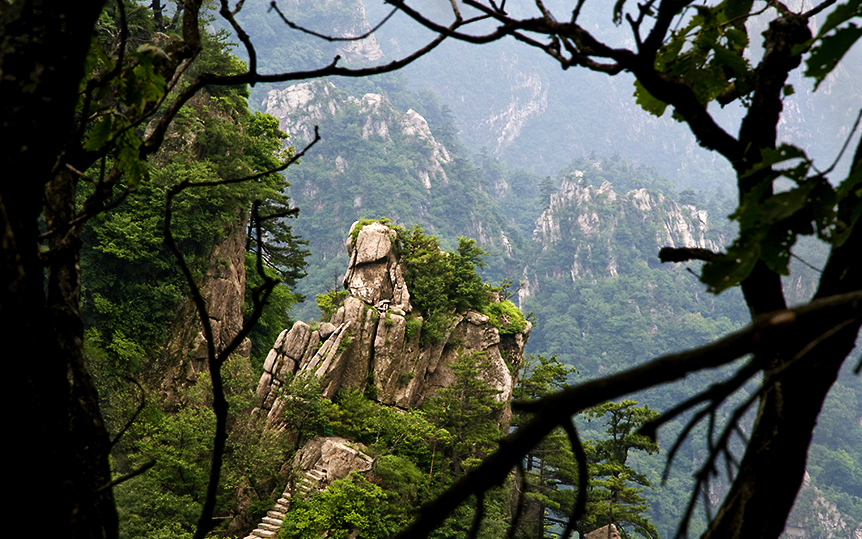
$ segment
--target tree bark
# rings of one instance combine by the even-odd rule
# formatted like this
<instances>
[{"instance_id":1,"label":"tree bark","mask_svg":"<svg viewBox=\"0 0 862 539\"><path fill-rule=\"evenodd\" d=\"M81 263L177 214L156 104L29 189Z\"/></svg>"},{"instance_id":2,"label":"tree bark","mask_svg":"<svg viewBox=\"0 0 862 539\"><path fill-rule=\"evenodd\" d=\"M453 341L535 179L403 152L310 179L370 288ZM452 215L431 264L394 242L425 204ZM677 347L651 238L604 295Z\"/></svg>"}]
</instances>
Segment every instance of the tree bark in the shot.
<instances>
[{"instance_id":1,"label":"tree bark","mask_svg":"<svg viewBox=\"0 0 862 539\"><path fill-rule=\"evenodd\" d=\"M79 302L80 286L79 243L74 236L57 235L43 254L39 220L63 226L74 213L74 181L70 172L57 166L68 141L75 140L75 108L93 28L103 7L104 1L65 2L58 0L22 0L3 7L0 19L0 138L6 145L0 155L0 168L5 178L0 184L0 225L2 232L2 258L0 262L0 331L6 347L6 377L12 421L11 462L27 478L15 485L9 512L20 527L28 527L46 519L45 509L49 509L52 535L76 538L111 538L117 536L117 517L111 490L108 457L110 443L98 407L98 397L86 367Z\"/></svg>"}]
</instances>

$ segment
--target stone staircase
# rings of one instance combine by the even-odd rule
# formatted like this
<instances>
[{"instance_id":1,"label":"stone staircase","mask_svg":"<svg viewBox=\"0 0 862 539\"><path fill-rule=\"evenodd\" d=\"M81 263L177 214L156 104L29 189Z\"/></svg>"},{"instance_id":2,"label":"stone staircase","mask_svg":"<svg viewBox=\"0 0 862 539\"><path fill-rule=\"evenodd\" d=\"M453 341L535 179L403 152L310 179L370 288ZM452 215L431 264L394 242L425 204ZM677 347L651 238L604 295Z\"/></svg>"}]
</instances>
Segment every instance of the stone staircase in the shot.
<instances>
[{"instance_id":1,"label":"stone staircase","mask_svg":"<svg viewBox=\"0 0 862 539\"><path fill-rule=\"evenodd\" d=\"M244 539L272 538L276 536L290 507L291 493L289 484L273 507L250 534ZM306 472L304 477L296 485L297 494L303 497L313 496L320 488L321 483L327 476L327 471L318 465Z\"/></svg>"}]
</instances>

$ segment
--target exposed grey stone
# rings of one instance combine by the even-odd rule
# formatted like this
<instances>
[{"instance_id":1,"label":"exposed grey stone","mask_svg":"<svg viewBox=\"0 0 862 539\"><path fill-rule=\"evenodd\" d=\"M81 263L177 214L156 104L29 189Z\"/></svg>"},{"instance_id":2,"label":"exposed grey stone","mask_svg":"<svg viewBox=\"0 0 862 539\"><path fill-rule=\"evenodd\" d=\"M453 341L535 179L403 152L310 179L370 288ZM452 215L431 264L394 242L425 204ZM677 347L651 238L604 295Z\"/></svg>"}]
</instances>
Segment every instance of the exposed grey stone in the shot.
<instances>
[{"instance_id":1,"label":"exposed grey stone","mask_svg":"<svg viewBox=\"0 0 862 539\"><path fill-rule=\"evenodd\" d=\"M361 444L352 442L344 438L332 436L328 437L317 436L305 444L295 456L294 463L298 468L310 471L315 470L322 475L320 481L324 486L348 476L352 471L365 471L370 469L373 459L363 451L365 447Z\"/></svg>"},{"instance_id":2,"label":"exposed grey stone","mask_svg":"<svg viewBox=\"0 0 862 539\"><path fill-rule=\"evenodd\" d=\"M321 339L327 339L330 335L336 331L337 326L331 323L327 322L320 325L318 329Z\"/></svg>"}]
</instances>

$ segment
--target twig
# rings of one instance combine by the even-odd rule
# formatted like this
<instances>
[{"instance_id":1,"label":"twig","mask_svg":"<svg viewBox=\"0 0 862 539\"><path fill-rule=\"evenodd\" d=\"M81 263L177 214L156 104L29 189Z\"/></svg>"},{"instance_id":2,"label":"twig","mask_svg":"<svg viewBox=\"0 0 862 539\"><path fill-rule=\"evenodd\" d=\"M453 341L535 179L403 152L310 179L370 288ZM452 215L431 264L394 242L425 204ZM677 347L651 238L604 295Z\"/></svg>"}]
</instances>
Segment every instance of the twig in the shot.
<instances>
[{"instance_id":1,"label":"twig","mask_svg":"<svg viewBox=\"0 0 862 539\"><path fill-rule=\"evenodd\" d=\"M281 11L278 7L276 1L271 1L268 12L274 10L279 16L285 24L294 29L306 34L331 42L345 42L362 40L367 38L380 28L398 11L397 7L392 9L389 14L384 17L381 22L365 33L361 35L352 37L335 37L313 31L305 28L289 20Z\"/></svg>"},{"instance_id":2,"label":"twig","mask_svg":"<svg viewBox=\"0 0 862 539\"><path fill-rule=\"evenodd\" d=\"M518 494L515 511L506 535L506 539L513 539L517 530L524 509L528 485L527 476L524 469L523 460L517 464L517 475L520 480L520 488Z\"/></svg>"},{"instance_id":3,"label":"twig","mask_svg":"<svg viewBox=\"0 0 862 539\"><path fill-rule=\"evenodd\" d=\"M821 176L828 174L835 168L841 159L858 127L860 122L862 119L862 109L860 109L853 126L847 136L838 155L829 168L822 172L818 171ZM834 3L834 0L830 1Z\"/></svg>"},{"instance_id":4,"label":"twig","mask_svg":"<svg viewBox=\"0 0 862 539\"><path fill-rule=\"evenodd\" d=\"M135 421L146 405L146 394L143 388L139 382L133 378L129 377L123 377L137 386L141 393L141 401L139 404L137 409L129 420L109 444L109 448L113 448L116 444Z\"/></svg>"},{"instance_id":5,"label":"twig","mask_svg":"<svg viewBox=\"0 0 862 539\"><path fill-rule=\"evenodd\" d=\"M586 509L587 495L587 491L589 480L586 455L576 429L574 422L570 419L564 426L574 455L578 465L578 494L577 501L569 518L565 529L562 535L563 539L568 539L571 535L577 522L583 515Z\"/></svg>"},{"instance_id":6,"label":"twig","mask_svg":"<svg viewBox=\"0 0 862 539\"><path fill-rule=\"evenodd\" d=\"M111 482L100 487L96 492L100 492L114 487L145 472L151 468L156 464L156 460L151 460L136 470L111 481Z\"/></svg>"},{"instance_id":7,"label":"twig","mask_svg":"<svg viewBox=\"0 0 862 539\"><path fill-rule=\"evenodd\" d=\"M822 274L822 270L814 266L803 259L794 253L791 252L790 256L798 260L805 265L811 269L812 269L817 272Z\"/></svg>"},{"instance_id":8,"label":"twig","mask_svg":"<svg viewBox=\"0 0 862 539\"><path fill-rule=\"evenodd\" d=\"M477 497L476 508L470 531L468 535L468 539L476 539L481 528L481 524L484 518L485 510L484 497L486 492L482 491L482 492L477 493Z\"/></svg>"},{"instance_id":9,"label":"twig","mask_svg":"<svg viewBox=\"0 0 862 539\"><path fill-rule=\"evenodd\" d=\"M692 260L712 261L718 254L708 249L683 247L679 248L669 247L664 247L660 249L658 256L661 262L682 262Z\"/></svg>"}]
</instances>

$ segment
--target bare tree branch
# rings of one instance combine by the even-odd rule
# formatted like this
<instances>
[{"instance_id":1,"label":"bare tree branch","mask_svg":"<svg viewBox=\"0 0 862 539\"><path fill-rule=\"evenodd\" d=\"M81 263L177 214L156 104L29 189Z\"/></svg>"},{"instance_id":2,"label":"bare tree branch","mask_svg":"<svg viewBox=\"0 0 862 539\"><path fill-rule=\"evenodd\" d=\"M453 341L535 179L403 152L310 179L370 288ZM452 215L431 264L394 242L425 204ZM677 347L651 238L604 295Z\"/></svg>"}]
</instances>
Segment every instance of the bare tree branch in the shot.
<instances>
[{"instance_id":1,"label":"bare tree branch","mask_svg":"<svg viewBox=\"0 0 862 539\"><path fill-rule=\"evenodd\" d=\"M593 406L647 388L678 380L694 372L727 364L749 353L769 352L773 343L797 339L802 335L811 335L811 340L815 340L818 329L828 322L858 321L862 316L862 290L813 301L806 305L765 314L757 317L752 324L719 340L694 350L662 356L630 370L584 383L564 390L536 401L513 403L514 408L535 414L533 419L500 442L500 448L440 496L422 507L416 520L397 537L404 538L424 538L458 506L470 496L502 483L518 462L555 428L566 424L574 414Z\"/></svg>"},{"instance_id":2,"label":"bare tree branch","mask_svg":"<svg viewBox=\"0 0 862 539\"><path fill-rule=\"evenodd\" d=\"M136 410L127 422L110 442L110 446L113 447L122 437L128 429L136 420L139 415L144 409L146 405L146 392L138 381L130 377L124 377L129 381L138 387L141 394L140 397L140 402Z\"/></svg>"},{"instance_id":3,"label":"bare tree branch","mask_svg":"<svg viewBox=\"0 0 862 539\"><path fill-rule=\"evenodd\" d=\"M691 260L698 260L709 261L714 259L718 254L708 249L683 247L679 248L669 247L663 247L659 252L659 258L661 262L683 262Z\"/></svg>"},{"instance_id":4,"label":"bare tree branch","mask_svg":"<svg viewBox=\"0 0 862 539\"><path fill-rule=\"evenodd\" d=\"M157 464L156 460L149 460L149 461L137 469L116 479L113 480L109 483L104 485L97 490L101 491L110 489L126 481L144 473Z\"/></svg>"},{"instance_id":5,"label":"bare tree branch","mask_svg":"<svg viewBox=\"0 0 862 539\"><path fill-rule=\"evenodd\" d=\"M321 139L315 126L315 138L302 150L276 168L244 177L205 182L192 182L185 180L170 189L167 194L165 210L164 241L173 254L189 287L202 326L207 348L207 362L212 382L213 400L213 410L216 417L216 430L213 442L213 451L206 495L193 539L202 539L214 528L213 516L227 437L227 417L229 409L225 396L221 366L245 339L259 320L270 294L280 281L269 276L264 269L262 248L257 250L256 270L264 283L252 290L253 311L239 331L223 349L216 351L216 344L205 300L182 253L175 242L171 227L173 213L172 208L174 198L186 189L248 182L285 169L301 157ZM262 245L262 219L258 212L260 202L255 200L252 209L257 244Z\"/></svg>"},{"instance_id":6,"label":"bare tree branch","mask_svg":"<svg viewBox=\"0 0 862 539\"><path fill-rule=\"evenodd\" d=\"M270 1L270 10L275 10L284 23L288 26L303 33L331 42L345 42L362 40L367 38L382 27L399 9L394 8L380 22L368 31L358 36L348 37L337 37L319 33L305 28L289 20L282 12L277 5L276 1Z\"/></svg>"}]
</instances>

